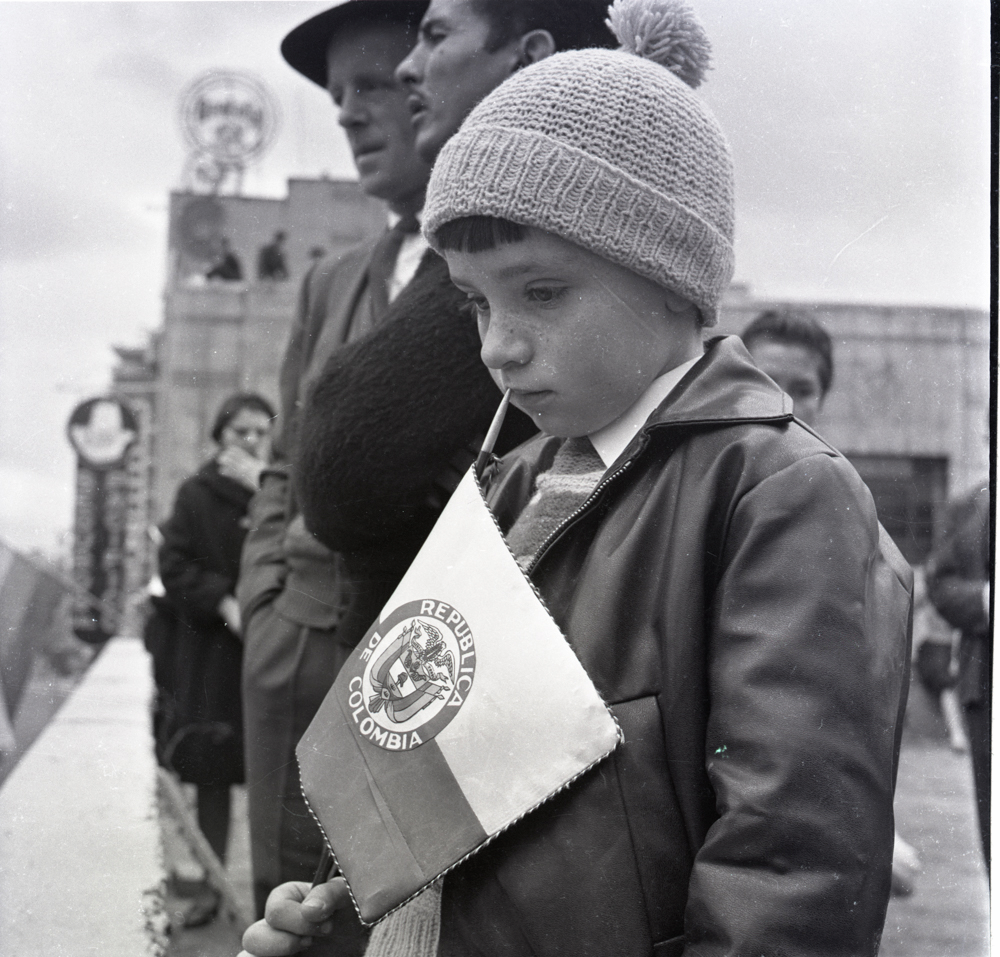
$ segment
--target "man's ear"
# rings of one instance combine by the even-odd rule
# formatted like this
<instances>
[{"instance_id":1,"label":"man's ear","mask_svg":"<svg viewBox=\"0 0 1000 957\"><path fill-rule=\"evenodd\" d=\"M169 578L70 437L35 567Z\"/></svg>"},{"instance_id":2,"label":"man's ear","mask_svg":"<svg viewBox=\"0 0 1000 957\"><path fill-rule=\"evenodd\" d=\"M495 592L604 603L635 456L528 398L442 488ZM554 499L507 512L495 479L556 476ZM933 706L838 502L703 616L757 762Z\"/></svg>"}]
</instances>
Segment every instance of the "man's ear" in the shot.
<instances>
[{"instance_id":1,"label":"man's ear","mask_svg":"<svg viewBox=\"0 0 1000 957\"><path fill-rule=\"evenodd\" d=\"M663 289L667 310L674 315L680 316L690 313L697 321L698 315L697 307L687 299L669 289Z\"/></svg>"},{"instance_id":2,"label":"man's ear","mask_svg":"<svg viewBox=\"0 0 1000 957\"><path fill-rule=\"evenodd\" d=\"M556 45L553 37L547 30L537 29L524 34L520 39L518 45L518 68L530 65L552 55L556 50Z\"/></svg>"}]
</instances>

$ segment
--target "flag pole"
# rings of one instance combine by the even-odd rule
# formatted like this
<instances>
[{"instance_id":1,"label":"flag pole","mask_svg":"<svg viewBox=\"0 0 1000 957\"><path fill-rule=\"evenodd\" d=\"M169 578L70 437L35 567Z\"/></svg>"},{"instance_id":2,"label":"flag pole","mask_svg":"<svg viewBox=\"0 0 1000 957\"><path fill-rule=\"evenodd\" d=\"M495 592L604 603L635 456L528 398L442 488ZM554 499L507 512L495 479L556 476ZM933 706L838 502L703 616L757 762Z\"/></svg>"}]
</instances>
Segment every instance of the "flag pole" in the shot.
<instances>
[{"instance_id":1,"label":"flag pole","mask_svg":"<svg viewBox=\"0 0 1000 957\"><path fill-rule=\"evenodd\" d=\"M320 861L314 874L311 885L314 888L320 884L327 882L330 878L333 862L332 854L328 843L324 840Z\"/></svg>"},{"instance_id":2,"label":"flag pole","mask_svg":"<svg viewBox=\"0 0 1000 957\"><path fill-rule=\"evenodd\" d=\"M481 475L492 453L504 420L511 396L511 390L507 389L490 426L483 444L475 463L475 470L477 475Z\"/></svg>"}]
</instances>

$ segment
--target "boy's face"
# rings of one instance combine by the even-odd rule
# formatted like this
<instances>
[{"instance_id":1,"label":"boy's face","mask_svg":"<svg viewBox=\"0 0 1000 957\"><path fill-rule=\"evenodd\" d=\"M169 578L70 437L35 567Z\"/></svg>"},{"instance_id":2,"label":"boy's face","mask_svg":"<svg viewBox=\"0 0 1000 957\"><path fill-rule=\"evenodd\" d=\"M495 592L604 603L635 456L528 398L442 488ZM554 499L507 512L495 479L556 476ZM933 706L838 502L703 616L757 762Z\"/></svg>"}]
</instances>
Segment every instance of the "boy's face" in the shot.
<instances>
[{"instance_id":1,"label":"boy's face","mask_svg":"<svg viewBox=\"0 0 1000 957\"><path fill-rule=\"evenodd\" d=\"M792 399L794 414L809 426L813 426L823 404L824 396L820 374L820 360L814 352L805 346L797 343L779 342L761 338L753 342L748 349L757 366L767 375Z\"/></svg>"},{"instance_id":2,"label":"boy's face","mask_svg":"<svg viewBox=\"0 0 1000 957\"><path fill-rule=\"evenodd\" d=\"M666 292L656 284L552 234L529 228L527 239L478 253L445 252L452 279L475 306L482 343L481 357L502 389L512 388L512 402L548 434L567 437L587 435L614 421L631 407L658 375L701 353L700 332L691 312L679 315L666 309Z\"/></svg>"},{"instance_id":3,"label":"boy's face","mask_svg":"<svg viewBox=\"0 0 1000 957\"><path fill-rule=\"evenodd\" d=\"M494 51L486 50L492 24L467 0L432 0L421 24L418 43L397 68L396 75L410 90L409 103L416 135L416 150L425 161L433 162L439 151L477 104L516 69L520 61L518 41L513 40Z\"/></svg>"}]
</instances>

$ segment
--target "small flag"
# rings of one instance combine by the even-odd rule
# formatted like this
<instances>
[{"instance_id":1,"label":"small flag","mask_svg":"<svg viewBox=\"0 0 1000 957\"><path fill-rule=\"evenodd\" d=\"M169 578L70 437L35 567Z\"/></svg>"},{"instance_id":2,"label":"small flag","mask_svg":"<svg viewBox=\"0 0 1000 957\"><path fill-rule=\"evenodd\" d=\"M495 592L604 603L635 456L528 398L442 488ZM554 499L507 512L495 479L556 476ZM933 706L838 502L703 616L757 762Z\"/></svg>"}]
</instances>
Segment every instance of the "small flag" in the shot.
<instances>
[{"instance_id":1,"label":"small flag","mask_svg":"<svg viewBox=\"0 0 1000 957\"><path fill-rule=\"evenodd\" d=\"M15 747L12 731L13 720L36 653L41 647L50 632L54 615L67 588L60 580L0 541L0 751L12 751Z\"/></svg>"},{"instance_id":2,"label":"small flag","mask_svg":"<svg viewBox=\"0 0 1000 957\"><path fill-rule=\"evenodd\" d=\"M507 547L470 468L381 615L349 659L297 748L303 791L330 844L364 923L376 922L613 751L621 736L617 724L572 650Z\"/></svg>"}]
</instances>

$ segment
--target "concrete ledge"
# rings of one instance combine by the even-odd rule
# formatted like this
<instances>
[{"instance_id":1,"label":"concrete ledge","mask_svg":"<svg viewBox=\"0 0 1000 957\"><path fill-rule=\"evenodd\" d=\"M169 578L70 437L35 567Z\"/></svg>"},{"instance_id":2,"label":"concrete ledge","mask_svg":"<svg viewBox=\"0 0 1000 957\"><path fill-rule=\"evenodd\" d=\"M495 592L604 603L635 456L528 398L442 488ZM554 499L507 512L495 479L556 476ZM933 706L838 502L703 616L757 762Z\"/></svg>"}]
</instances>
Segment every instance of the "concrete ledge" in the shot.
<instances>
[{"instance_id":1,"label":"concrete ledge","mask_svg":"<svg viewBox=\"0 0 1000 957\"><path fill-rule=\"evenodd\" d=\"M162 896L163 867L156 799L156 770L150 723L150 706L153 690L149 660L139 638L115 638L106 646L78 687L0 789L0 952L21 957L137 957L163 954L166 941Z\"/></svg>"}]
</instances>

